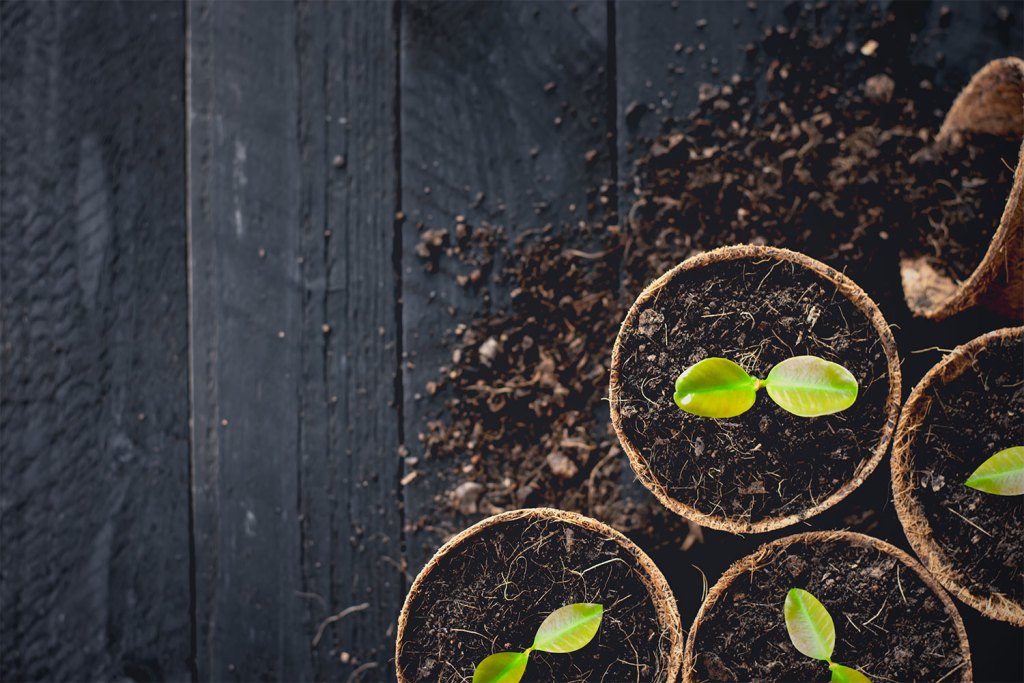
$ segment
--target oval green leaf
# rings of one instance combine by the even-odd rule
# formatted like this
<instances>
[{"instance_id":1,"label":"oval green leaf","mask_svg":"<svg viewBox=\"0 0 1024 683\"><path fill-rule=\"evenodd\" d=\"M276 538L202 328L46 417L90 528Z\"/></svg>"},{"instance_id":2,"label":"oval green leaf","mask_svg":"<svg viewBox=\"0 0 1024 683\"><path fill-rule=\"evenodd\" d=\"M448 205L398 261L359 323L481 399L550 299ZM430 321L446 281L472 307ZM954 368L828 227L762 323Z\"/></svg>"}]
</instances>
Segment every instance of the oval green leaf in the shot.
<instances>
[{"instance_id":1,"label":"oval green leaf","mask_svg":"<svg viewBox=\"0 0 1024 683\"><path fill-rule=\"evenodd\" d=\"M832 618L824 606L810 593L801 589L790 589L787 594L784 606L785 623L791 640L798 651L809 657L821 660L829 661L833 652L836 636Z\"/></svg>"},{"instance_id":2,"label":"oval green leaf","mask_svg":"<svg viewBox=\"0 0 1024 683\"><path fill-rule=\"evenodd\" d=\"M1000 451L992 456L979 466L965 482L967 486L987 493L1007 496L1020 495L1024 494L1024 446L1015 446Z\"/></svg>"},{"instance_id":3,"label":"oval green leaf","mask_svg":"<svg viewBox=\"0 0 1024 683\"><path fill-rule=\"evenodd\" d=\"M870 679L859 671L850 667L838 664L830 664L831 673L831 683L871 683Z\"/></svg>"},{"instance_id":4,"label":"oval green leaf","mask_svg":"<svg viewBox=\"0 0 1024 683\"><path fill-rule=\"evenodd\" d=\"M528 653L516 652L500 652L487 657L476 666L473 676L473 683L518 683L523 676L528 660Z\"/></svg>"},{"instance_id":5,"label":"oval green leaf","mask_svg":"<svg viewBox=\"0 0 1024 683\"><path fill-rule=\"evenodd\" d=\"M847 409L855 402L858 394L857 379L844 366L813 356L798 356L780 362L770 372L764 383L770 397L782 408L801 417L813 417L831 414Z\"/></svg>"},{"instance_id":6,"label":"oval green leaf","mask_svg":"<svg viewBox=\"0 0 1024 683\"><path fill-rule=\"evenodd\" d=\"M545 619L536 633L533 649L554 653L567 653L575 651L587 645L597 633L603 614L603 605L591 603L576 603L557 609Z\"/></svg>"},{"instance_id":7,"label":"oval green leaf","mask_svg":"<svg viewBox=\"0 0 1024 683\"><path fill-rule=\"evenodd\" d=\"M703 417L718 418L727 418L737 416L749 410L755 401L758 381L732 360L721 358L707 358L687 368L676 380L674 399L678 407L684 411Z\"/></svg>"}]
</instances>

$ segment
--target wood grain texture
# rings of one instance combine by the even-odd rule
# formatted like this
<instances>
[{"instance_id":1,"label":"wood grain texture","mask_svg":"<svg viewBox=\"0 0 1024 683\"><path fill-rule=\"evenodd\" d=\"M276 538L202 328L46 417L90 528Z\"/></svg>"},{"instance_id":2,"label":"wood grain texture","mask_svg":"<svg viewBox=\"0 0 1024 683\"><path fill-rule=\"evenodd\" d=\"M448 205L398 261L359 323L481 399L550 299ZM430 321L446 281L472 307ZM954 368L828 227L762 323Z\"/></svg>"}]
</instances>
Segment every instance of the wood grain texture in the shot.
<instances>
[{"instance_id":1,"label":"wood grain texture","mask_svg":"<svg viewBox=\"0 0 1024 683\"><path fill-rule=\"evenodd\" d=\"M396 196L394 118L396 55L392 7L386 3L324 3L190 4L190 130L193 386L197 647L199 678L217 680L296 680L345 678L358 671L365 681L386 677L395 620L402 595L400 567L401 533L399 500L398 411L395 395L397 321L392 248Z\"/></svg>"},{"instance_id":2,"label":"wood grain texture","mask_svg":"<svg viewBox=\"0 0 1024 683\"><path fill-rule=\"evenodd\" d=\"M303 169L323 169L309 186L307 226L303 225L306 297L304 357L305 399L302 428L301 473L306 591L323 597L306 599L313 625L346 610L355 610L326 626L314 656L317 680L393 680L394 633L404 594L400 489L398 362L397 278L393 261L398 188L396 159L397 31L395 6L386 1L301 6L299 42L302 64L303 120L302 149Z\"/></svg>"},{"instance_id":3,"label":"wood grain texture","mask_svg":"<svg viewBox=\"0 0 1024 683\"><path fill-rule=\"evenodd\" d=\"M3 346L0 370L0 644L1 680L190 680L186 245L184 223L184 20L182 3L39 3L3 3L0 7L0 187L0 281Z\"/></svg>"},{"instance_id":4,"label":"wood grain texture","mask_svg":"<svg viewBox=\"0 0 1024 683\"><path fill-rule=\"evenodd\" d=\"M460 482L459 463L427 461L417 437L442 402L421 400L427 381L437 381L439 367L451 363L450 350L442 346L442 335L468 314L486 307L484 296L456 285L452 264L443 261L437 274L427 274L415 250L423 228L453 228L456 215L464 215L471 226L487 222L505 226L509 239L550 222L571 231L578 220L588 219L586 193L614 173L607 154L591 165L583 159L588 150L607 151L609 143L606 3L417 3L403 5L401 70L402 206L406 216L402 231L402 282L406 445L417 462L406 475L417 474L404 489L407 526L407 560L414 575L459 521L445 514L445 494ZM507 302L508 293L495 286L482 287L496 307Z\"/></svg>"},{"instance_id":5,"label":"wood grain texture","mask_svg":"<svg viewBox=\"0 0 1024 683\"><path fill-rule=\"evenodd\" d=\"M192 326L191 330L197 645L198 674L201 680L306 680L311 670L304 602L295 594L302 591L297 438L300 430L303 313L302 248L300 201L303 178L298 141L298 64L295 52L296 18L292 4L197 3L189 5L189 170Z\"/></svg>"}]
</instances>

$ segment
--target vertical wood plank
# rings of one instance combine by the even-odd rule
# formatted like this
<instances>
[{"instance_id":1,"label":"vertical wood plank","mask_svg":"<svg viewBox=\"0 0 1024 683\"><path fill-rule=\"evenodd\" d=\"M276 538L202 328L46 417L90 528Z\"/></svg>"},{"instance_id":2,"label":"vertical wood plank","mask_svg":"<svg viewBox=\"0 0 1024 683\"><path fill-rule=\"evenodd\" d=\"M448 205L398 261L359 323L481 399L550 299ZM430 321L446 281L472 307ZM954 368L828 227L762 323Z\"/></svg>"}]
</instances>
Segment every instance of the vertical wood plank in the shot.
<instances>
[{"instance_id":1,"label":"vertical wood plank","mask_svg":"<svg viewBox=\"0 0 1024 683\"><path fill-rule=\"evenodd\" d=\"M189 228L191 259L191 349L196 579L197 661L200 680L304 680L310 677L311 664L303 602L295 594L302 591L297 443L301 405L303 309L301 215L303 173L299 145L299 82L294 5L281 3L208 3L189 4Z\"/></svg>"},{"instance_id":2,"label":"vertical wood plank","mask_svg":"<svg viewBox=\"0 0 1024 683\"><path fill-rule=\"evenodd\" d=\"M452 306L460 317L482 309L481 296L459 286L445 261L436 275L427 274L416 252L422 228L452 229L457 215L464 215L471 225L489 222L505 226L510 242L518 235L547 223L571 232L579 220L598 218L588 212L587 191L614 174L609 161L585 162L589 150L604 152L609 146L606 4L602 2L564 3L448 3L416 2L403 5L401 74L402 202L405 218L402 233L405 423L406 444L412 458L405 489L409 571L416 573L440 542L437 526L449 533L458 522L445 514L445 494L459 483L459 463L428 460L417 436L438 413L441 400L427 400L426 383L437 380L440 367L451 363L450 351L442 345L442 334L459 322L447 310ZM508 293L495 286L483 287L495 302L507 301Z\"/></svg>"},{"instance_id":3,"label":"vertical wood plank","mask_svg":"<svg viewBox=\"0 0 1024 683\"><path fill-rule=\"evenodd\" d=\"M119 3L86 4L38 2L0 4L0 316L3 340L0 361L0 674L1 680L190 680L188 480L187 293L184 197L184 9L181 3Z\"/></svg>"},{"instance_id":4,"label":"vertical wood plank","mask_svg":"<svg viewBox=\"0 0 1024 683\"><path fill-rule=\"evenodd\" d=\"M396 47L391 3L190 4L192 332L198 645L199 677L220 680L291 680L387 677L395 621L402 597L397 404L395 400L397 318L393 246L396 199L395 135Z\"/></svg>"},{"instance_id":5,"label":"vertical wood plank","mask_svg":"<svg viewBox=\"0 0 1024 683\"><path fill-rule=\"evenodd\" d=\"M303 167L325 169L309 199L312 206L322 201L321 218L311 212L306 255L306 337L309 350L304 365L307 397L304 410L301 476L307 588L310 612L313 624L349 610L344 617L326 624L315 652L317 680L393 680L394 631L404 595L399 479L401 475L397 341L398 331L394 217L397 209L396 124L397 67L396 10L392 2L354 2L311 6L303 10L299 44L303 51L303 94L309 98L309 136L303 135Z\"/></svg>"}]
</instances>

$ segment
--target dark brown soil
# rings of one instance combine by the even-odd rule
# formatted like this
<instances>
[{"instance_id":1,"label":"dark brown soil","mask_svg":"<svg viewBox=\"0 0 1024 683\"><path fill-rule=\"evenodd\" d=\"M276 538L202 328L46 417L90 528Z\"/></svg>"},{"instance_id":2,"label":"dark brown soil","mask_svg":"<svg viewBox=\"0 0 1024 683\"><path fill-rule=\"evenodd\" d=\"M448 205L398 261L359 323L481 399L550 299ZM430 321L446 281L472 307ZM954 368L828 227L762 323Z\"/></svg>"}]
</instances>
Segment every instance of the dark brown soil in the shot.
<instances>
[{"instance_id":1,"label":"dark brown soil","mask_svg":"<svg viewBox=\"0 0 1024 683\"><path fill-rule=\"evenodd\" d=\"M637 199L629 218L629 254L625 270L627 287L634 295L652 277L694 253L729 244L749 243L788 247L827 262L863 283L885 312L904 307L898 277L897 254L942 254L934 266L963 280L980 261L999 222L1016 166L1021 140L987 136L959 137L941 144L934 141L944 111L952 104L952 93L941 94L923 69L914 74L884 60L862 59L835 37L814 36L801 27L768 29L761 45L751 47L770 61L763 82L736 77L727 85L701 87L701 108L681 130L667 131L637 163L633 189ZM766 86L770 95L765 99L759 89ZM821 62L838 68L820 69Z\"/></svg>"},{"instance_id":2,"label":"dark brown soil","mask_svg":"<svg viewBox=\"0 0 1024 683\"><path fill-rule=\"evenodd\" d=\"M536 203L537 222L524 225L499 205L481 212L482 187L467 187L466 211L474 210L474 221L437 217L415 227L423 236L424 288L451 277L482 303L473 314L452 310L452 326L442 339L448 353L431 382L416 388L431 415L418 434L424 449L408 462L421 473L413 484L435 497L432 512L409 514L405 523L428 556L444 538L486 515L521 507L548 505L589 514L623 531L657 559L676 587L682 609L692 615L699 590L685 591L699 575L691 561L712 577L754 541L700 530L669 511L637 483L608 421L607 394L611 344L628 307L644 285L693 254L727 244L758 241L803 251L848 274L878 302L901 346L905 388L912 387L938 357L937 352L914 353L930 346L951 347L1001 323L963 313L951 327L913 319L903 302L898 257L919 242L924 209L936 204L927 192L948 193L940 183L909 184L911 157L932 145L946 112L972 71L954 60L939 65L931 32L902 14L926 13L925 3L791 3L797 12L746 46L746 60L735 72L711 70L711 51L682 55L664 43L665 69L670 73L686 59L687 73L662 79L652 72L650 92L635 102L618 102L628 117L608 146L575 160L577 168L612 168L611 150L621 159L639 159L628 186L608 181L580 196L555 198L580 209L570 222L550 225L552 211ZM834 526L852 524L902 542L902 531L887 501L887 478L876 472L847 503L825 514ZM654 121L661 139L639 138L633 126ZM683 104L701 78L715 81L702 87L696 111ZM966 32L956 9L947 33ZM871 57L860 52L869 38L879 42ZM1013 12L998 25L1017 25L1020 12ZM914 187L927 193L908 202ZM998 17L990 10L993 35ZM692 551L706 534L709 543ZM426 357L406 359L424 365Z\"/></svg>"},{"instance_id":3,"label":"dark brown soil","mask_svg":"<svg viewBox=\"0 0 1024 683\"><path fill-rule=\"evenodd\" d=\"M1020 605L1024 600L1024 585L1020 579L1024 570L1024 497L991 495L967 487L962 484L984 460L1002 449L1024 444L1024 342L1018 337L1014 339L994 340L977 355L973 365L947 386L938 381L930 394L933 399L929 413L913 446L915 497L921 504L936 541L950 557L964 584L974 593L983 597L999 592Z\"/></svg>"},{"instance_id":4,"label":"dark brown soil","mask_svg":"<svg viewBox=\"0 0 1024 683\"><path fill-rule=\"evenodd\" d=\"M502 264L496 276L510 290L507 306L456 327L449 338L452 349L451 363L424 393L444 397L445 417L429 421L420 438L426 445L428 459L451 462L454 472L445 504L468 518L523 507L549 505L597 517L624 532L659 529L659 544L688 547L698 536L690 536L691 528L653 500L632 501L623 496L621 477L626 461L608 421L607 390L610 349L625 309L618 303L616 257L618 238L602 226L589 226L576 232L583 244L571 243L548 226L524 236L495 256L475 245L493 243L500 227L465 226L456 230L466 237L442 247L442 256L461 261L466 272L487 271L496 259Z\"/></svg>"},{"instance_id":5,"label":"dark brown soil","mask_svg":"<svg viewBox=\"0 0 1024 683\"><path fill-rule=\"evenodd\" d=\"M499 523L484 530L441 559L409 603L409 615L398 665L408 680L469 681L477 663L495 652L527 649L543 619L554 610L570 603L593 602L605 605L604 617L595 639L579 651L567 654L531 653L524 681L664 681L669 658L669 637L659 626L655 606L635 559L617 542L568 522L525 519Z\"/></svg>"},{"instance_id":6,"label":"dark brown soil","mask_svg":"<svg viewBox=\"0 0 1024 683\"><path fill-rule=\"evenodd\" d=\"M651 473L670 496L706 514L754 521L801 512L838 491L873 453L886 423L885 405L889 391L887 360L882 343L870 320L830 282L804 268L786 261L745 259L680 272L638 310L637 324L620 332L620 411L623 433L650 465ZM775 364L795 355L816 355L841 364L852 372L861 386L856 404L839 414L805 419L782 410L761 391L753 408L740 416L719 421L682 412L673 401L674 383L681 371L704 358L718 356L735 360L754 376L763 379Z\"/></svg>"},{"instance_id":7,"label":"dark brown soil","mask_svg":"<svg viewBox=\"0 0 1024 683\"><path fill-rule=\"evenodd\" d=\"M963 663L954 622L946 613L941 602L917 574L891 556L873 548L838 540L810 544L797 543L760 561L756 570L739 576L708 611L695 635L695 681L757 680L762 681L829 681L828 665L800 654L792 645L785 626L783 604L789 588L804 588L818 598L831 614L837 633L833 661L860 669L874 681L958 681L963 677L953 672Z\"/></svg>"}]
</instances>

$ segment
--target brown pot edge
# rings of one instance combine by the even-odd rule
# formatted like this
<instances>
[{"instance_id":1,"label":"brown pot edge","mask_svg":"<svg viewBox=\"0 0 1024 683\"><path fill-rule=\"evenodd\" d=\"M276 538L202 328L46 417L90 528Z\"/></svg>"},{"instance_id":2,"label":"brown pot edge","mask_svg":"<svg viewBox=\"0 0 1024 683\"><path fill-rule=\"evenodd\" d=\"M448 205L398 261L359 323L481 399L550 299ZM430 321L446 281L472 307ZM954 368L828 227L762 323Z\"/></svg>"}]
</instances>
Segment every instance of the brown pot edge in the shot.
<instances>
[{"instance_id":1,"label":"brown pot edge","mask_svg":"<svg viewBox=\"0 0 1024 683\"><path fill-rule=\"evenodd\" d=\"M681 669L684 634L676 600L666 579L658 567L643 550L622 533L595 519L573 512L543 507L507 511L486 518L461 531L443 544L420 571L410 587L399 616L395 648L395 670L398 683L414 683L402 675L400 661L405 631L409 617L409 610L412 599L443 557L486 529L505 522L530 518L564 522L585 528L615 541L633 556L641 570L641 580L648 589L661 627L670 637L667 668L667 682L672 683L678 679Z\"/></svg>"},{"instance_id":2,"label":"brown pot edge","mask_svg":"<svg viewBox=\"0 0 1024 683\"><path fill-rule=\"evenodd\" d=\"M694 683L696 634L706 614L722 596L726 590L738 576L756 570L759 561L767 555L801 542L822 542L837 539L842 539L852 544L866 545L892 556L916 573L941 601L947 613L953 619L961 650L967 664L965 676L961 679L964 683L971 683L973 679L972 662L968 638L962 619L951 598L918 561L900 548L874 537L851 531L813 531L786 536L759 546L755 551L735 562L725 571L709 592L702 604L689 631L683 661L683 683Z\"/></svg>"},{"instance_id":3,"label":"brown pot edge","mask_svg":"<svg viewBox=\"0 0 1024 683\"><path fill-rule=\"evenodd\" d=\"M1024 327L1013 327L991 331L957 347L931 368L914 388L905 404L896 430L891 461L891 474L894 504L906 537L923 564L949 592L965 603L991 619L1007 622L1024 628L1024 605L1007 600L990 601L972 592L961 579L952 562L933 538L931 526L915 496L911 472L913 468L912 449L918 429L926 417L923 413L928 406L926 395L935 383L949 371L961 374L954 364L962 364L965 359L994 340L1024 335Z\"/></svg>"},{"instance_id":4,"label":"brown pot edge","mask_svg":"<svg viewBox=\"0 0 1024 683\"><path fill-rule=\"evenodd\" d=\"M738 534L767 532L786 527L812 517L837 504L857 488L874 471L884 455L894 432L899 413L901 393L901 372L897 347L888 324L877 305L866 292L848 277L825 264L804 254L779 247L752 245L735 245L718 248L692 257L675 266L645 287L631 306L619 329L613 348L610 368L609 398L612 425L638 479L666 507L681 516L707 527ZM773 258L791 262L808 269L832 283L868 317L878 333L886 355L890 384L890 389L886 402L886 421L884 429L871 457L862 463L854 477L818 504L796 513L779 517L769 517L755 523L745 522L728 517L703 513L669 495L662 484L655 479L645 458L624 434L618 409L620 361L622 331L638 317L638 306L646 302L679 273L724 261L757 258Z\"/></svg>"}]
</instances>

